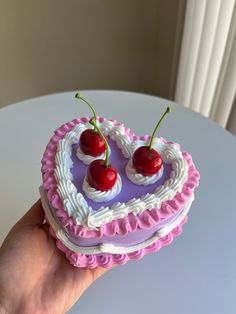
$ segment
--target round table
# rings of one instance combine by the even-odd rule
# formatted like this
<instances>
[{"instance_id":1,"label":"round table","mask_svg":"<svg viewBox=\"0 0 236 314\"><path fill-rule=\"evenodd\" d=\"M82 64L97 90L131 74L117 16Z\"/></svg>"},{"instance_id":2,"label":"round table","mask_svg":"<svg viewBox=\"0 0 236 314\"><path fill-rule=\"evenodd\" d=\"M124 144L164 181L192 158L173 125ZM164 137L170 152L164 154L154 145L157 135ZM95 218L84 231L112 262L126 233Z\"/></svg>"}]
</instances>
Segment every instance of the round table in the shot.
<instances>
[{"instance_id":1,"label":"round table","mask_svg":"<svg viewBox=\"0 0 236 314\"><path fill-rule=\"evenodd\" d=\"M136 93L113 91L93 91L80 92L96 107L97 114L123 122L127 126L138 135L150 134L167 105L172 105L173 112L166 119L160 128L158 135L178 143L193 156L193 160L201 174L200 186L196 189L195 200L190 210L188 223L184 226L182 235L174 240L170 246L162 249L157 253L147 255L141 261L132 261L124 266L117 267L107 273L89 288L69 313L94 313L98 314L143 313L180 314L207 313L236 313L235 293L236 289L236 226L236 204L235 200L236 190L236 138L213 122L172 102L157 97ZM0 109L0 140L1 146L0 163L1 167L0 196L1 201L0 222L0 240L2 241L11 227L39 196L38 188L41 183L41 159L46 145L54 130L60 125L76 117L92 115L89 109L83 102L74 99L74 92L67 92L28 100Z\"/></svg>"}]
</instances>

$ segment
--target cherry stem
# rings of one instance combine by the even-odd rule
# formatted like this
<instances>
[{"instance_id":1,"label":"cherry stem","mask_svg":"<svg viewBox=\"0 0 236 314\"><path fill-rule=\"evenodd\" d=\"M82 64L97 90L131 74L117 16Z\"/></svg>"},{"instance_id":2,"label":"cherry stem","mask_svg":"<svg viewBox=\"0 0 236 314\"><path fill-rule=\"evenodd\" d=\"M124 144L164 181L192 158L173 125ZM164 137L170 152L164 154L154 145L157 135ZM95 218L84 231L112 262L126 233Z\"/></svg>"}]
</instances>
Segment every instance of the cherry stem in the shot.
<instances>
[{"instance_id":1,"label":"cherry stem","mask_svg":"<svg viewBox=\"0 0 236 314\"><path fill-rule=\"evenodd\" d=\"M93 113L94 120L96 121L97 117L96 116L96 112L92 105L79 93L76 93L75 96L75 98L80 99L83 101L89 106Z\"/></svg>"},{"instance_id":2,"label":"cherry stem","mask_svg":"<svg viewBox=\"0 0 236 314\"><path fill-rule=\"evenodd\" d=\"M109 152L108 143L105 137L97 125L94 118L91 118L89 122L90 124L94 126L94 127L98 133L102 138L105 144L106 150L106 154L104 162L104 166L108 167L109 163Z\"/></svg>"},{"instance_id":3,"label":"cherry stem","mask_svg":"<svg viewBox=\"0 0 236 314\"><path fill-rule=\"evenodd\" d=\"M151 148L155 134L157 131L164 118L167 114L171 112L171 107L167 107L166 111L165 112L160 119L155 128L152 134L151 139L149 143L148 148L151 149Z\"/></svg>"}]
</instances>

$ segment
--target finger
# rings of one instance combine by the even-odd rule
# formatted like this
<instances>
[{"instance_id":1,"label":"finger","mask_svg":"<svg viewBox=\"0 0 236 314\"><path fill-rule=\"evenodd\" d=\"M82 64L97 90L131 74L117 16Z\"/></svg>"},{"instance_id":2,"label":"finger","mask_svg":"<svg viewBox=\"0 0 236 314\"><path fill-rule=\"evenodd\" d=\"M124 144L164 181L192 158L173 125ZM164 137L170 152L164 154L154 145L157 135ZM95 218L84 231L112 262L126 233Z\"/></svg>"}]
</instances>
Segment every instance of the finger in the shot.
<instances>
[{"instance_id":1,"label":"finger","mask_svg":"<svg viewBox=\"0 0 236 314\"><path fill-rule=\"evenodd\" d=\"M93 281L94 281L96 280L106 272L108 271L108 269L103 267L98 267L92 270L93 276Z\"/></svg>"},{"instance_id":2,"label":"finger","mask_svg":"<svg viewBox=\"0 0 236 314\"><path fill-rule=\"evenodd\" d=\"M38 200L23 217L18 221L16 225L19 226L38 226L42 225L45 219L45 215L41 204L41 200Z\"/></svg>"}]
</instances>

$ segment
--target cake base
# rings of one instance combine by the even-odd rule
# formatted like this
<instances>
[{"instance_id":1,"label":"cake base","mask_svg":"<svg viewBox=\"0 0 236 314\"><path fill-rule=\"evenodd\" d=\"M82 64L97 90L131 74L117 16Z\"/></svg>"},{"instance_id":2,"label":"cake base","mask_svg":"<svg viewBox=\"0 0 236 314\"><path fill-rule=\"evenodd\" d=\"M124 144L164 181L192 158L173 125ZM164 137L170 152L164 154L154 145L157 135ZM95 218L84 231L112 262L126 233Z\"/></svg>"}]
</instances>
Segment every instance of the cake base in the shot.
<instances>
[{"instance_id":1,"label":"cake base","mask_svg":"<svg viewBox=\"0 0 236 314\"><path fill-rule=\"evenodd\" d=\"M85 245L81 246L80 241L75 242L75 239L71 238L70 234L66 228L62 228L57 219L53 215L49 205L45 197L44 189L41 186L40 191L42 201L42 205L44 209L46 218L50 226L50 233L56 240L56 244L59 249L65 253L71 264L77 267L84 267L95 268L99 266L109 268L116 264L124 264L131 259L139 259L148 253L157 251L162 247L171 243L174 237L178 236L182 231L182 226L187 220L187 215L193 199L191 199L178 216L174 216L172 221L165 225L163 222L159 224L160 228L150 231L154 233L145 236L142 241L128 247L120 247L119 244L113 245L111 239L108 244L103 242L105 239L100 238L101 243L88 246Z\"/></svg>"},{"instance_id":2,"label":"cake base","mask_svg":"<svg viewBox=\"0 0 236 314\"><path fill-rule=\"evenodd\" d=\"M72 251L63 244L56 236L52 228L49 229L50 233L56 240L56 247L64 253L71 264L76 267L93 269L99 267L103 267L108 269L116 265L122 265L126 264L130 260L135 259L139 260L146 254L159 251L162 247L170 245L175 237L179 236L182 232L182 226L187 222L188 218L187 215L178 226L173 229L173 230L163 237L159 239L150 245L144 248L131 253L125 254L107 254L109 253L101 254L92 254L88 255L81 253L76 253Z\"/></svg>"}]
</instances>

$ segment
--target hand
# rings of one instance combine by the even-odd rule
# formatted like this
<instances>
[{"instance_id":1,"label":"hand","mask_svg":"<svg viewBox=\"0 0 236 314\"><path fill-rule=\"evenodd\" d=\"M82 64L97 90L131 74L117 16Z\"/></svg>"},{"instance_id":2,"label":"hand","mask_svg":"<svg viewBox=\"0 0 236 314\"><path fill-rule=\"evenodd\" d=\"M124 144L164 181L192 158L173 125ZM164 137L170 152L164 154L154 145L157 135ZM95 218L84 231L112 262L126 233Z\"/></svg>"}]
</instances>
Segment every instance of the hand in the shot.
<instances>
[{"instance_id":1,"label":"hand","mask_svg":"<svg viewBox=\"0 0 236 314\"><path fill-rule=\"evenodd\" d=\"M71 266L64 254L56 248L55 241L48 233L48 226L44 223L44 213L39 200L16 224L9 233L0 249L0 313L66 313L87 288L101 275L105 272L105 268L97 268L93 270L85 268L78 268Z\"/></svg>"}]
</instances>

